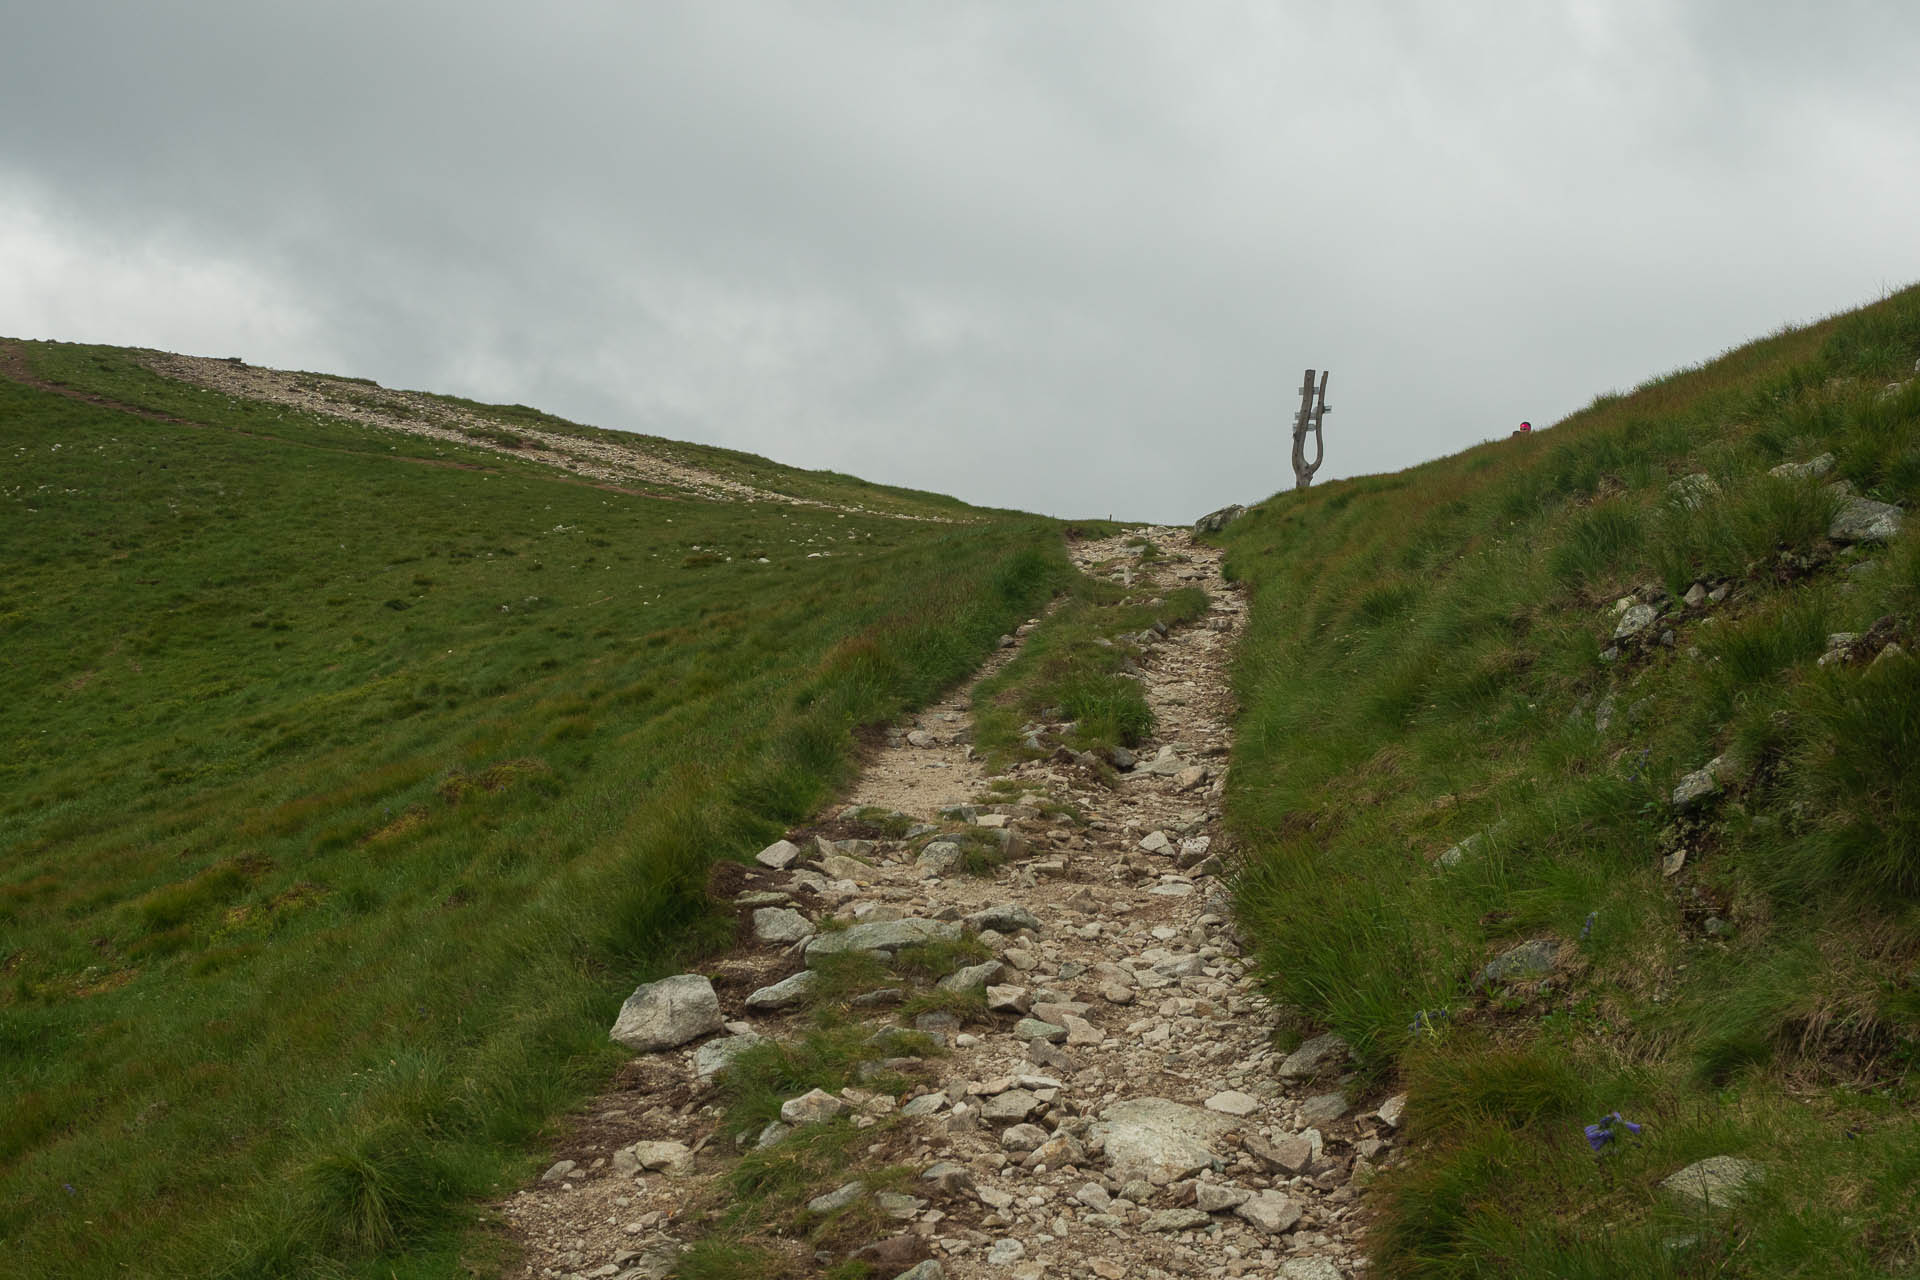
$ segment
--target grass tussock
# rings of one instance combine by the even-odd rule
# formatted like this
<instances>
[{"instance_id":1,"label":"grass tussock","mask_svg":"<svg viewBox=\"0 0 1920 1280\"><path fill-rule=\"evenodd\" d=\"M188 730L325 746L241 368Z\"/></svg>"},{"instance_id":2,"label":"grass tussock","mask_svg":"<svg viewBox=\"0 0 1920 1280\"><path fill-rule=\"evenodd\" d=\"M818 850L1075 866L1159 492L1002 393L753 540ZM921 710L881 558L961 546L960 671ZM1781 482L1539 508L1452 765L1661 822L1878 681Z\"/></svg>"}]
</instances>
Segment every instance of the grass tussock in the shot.
<instances>
[{"instance_id":1,"label":"grass tussock","mask_svg":"<svg viewBox=\"0 0 1920 1280\"><path fill-rule=\"evenodd\" d=\"M1912 511L1920 501L1919 289L1858 312L1780 334L1595 404L1532 439L1501 440L1414 469L1277 496L1225 531L1229 572L1253 587L1253 610L1236 677L1243 708L1227 805L1248 850L1238 904L1273 991L1308 1029L1340 1030L1377 1086L1407 1089L1418 1158L1383 1178L1375 1262L1385 1276L1885 1275L1920 1265L1913 1220L1920 990L1920 661L1910 656L1920 623L1920 542L1909 529L1890 545L1836 545L1827 534L1846 485ZM1704 1220L1657 1186L1690 1161L1722 1153L1757 1161L1766 1178L1739 1207ZM1480 982L1486 962L1529 938L1555 945L1553 972L1523 981ZM1615 644L1616 600L1629 594L1662 610L1644 639ZM1679 779L1718 757L1726 770L1716 791L1689 809L1669 798ZM1616 1111L1644 1128L1592 1152L1582 1128ZM1828 476L1771 473L1826 453ZM1873 638L1822 662L1835 632Z\"/></svg>"}]
</instances>

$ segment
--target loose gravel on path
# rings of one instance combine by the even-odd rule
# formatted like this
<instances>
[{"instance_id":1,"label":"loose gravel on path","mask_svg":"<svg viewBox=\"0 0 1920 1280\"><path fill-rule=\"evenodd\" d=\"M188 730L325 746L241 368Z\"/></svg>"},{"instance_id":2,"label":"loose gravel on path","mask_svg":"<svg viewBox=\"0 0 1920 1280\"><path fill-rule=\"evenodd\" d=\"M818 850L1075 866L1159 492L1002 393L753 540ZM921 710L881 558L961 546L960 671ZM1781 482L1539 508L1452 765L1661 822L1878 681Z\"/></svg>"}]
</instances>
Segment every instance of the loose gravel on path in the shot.
<instances>
[{"instance_id":1,"label":"loose gravel on path","mask_svg":"<svg viewBox=\"0 0 1920 1280\"><path fill-rule=\"evenodd\" d=\"M895 1235L871 1242L874 1276L964 1280L1266 1276L1322 1280L1365 1274L1360 1238L1366 1182L1394 1157L1401 1100L1349 1096L1344 1044L1324 1036L1287 1055L1273 1047L1273 1015L1241 957L1220 875L1232 862L1218 828L1232 712L1227 670L1244 615L1239 592L1220 577L1218 553L1175 529L1153 529L1162 559L1142 565L1121 538L1076 544L1080 567L1127 581L1137 597L1195 584L1214 598L1209 614L1149 647L1139 662L1158 735L1114 789L1063 753L997 775L1036 788L1010 804L977 805L991 778L967 745L969 700L964 692L901 724L868 764L842 815L870 805L950 827L958 821L1015 832L1015 855L989 877L938 873L904 840L807 848L804 859L753 884L756 893L791 889L804 914L873 922L908 919L959 921L992 947L991 1027L921 1019L948 1046L919 1084L902 1096L849 1089L840 1099L879 1134L871 1159L932 1172L884 1206ZM736 1158L688 1046L638 1057L555 1154L569 1161L500 1206L533 1276L638 1279L670 1275L680 1250L703 1232L696 1210L715 1175ZM789 1036L802 1024L785 1013L750 1011L747 993L799 968L793 953L763 945L709 965L731 1033ZM1085 823L1043 815L1042 801L1073 805Z\"/></svg>"}]
</instances>

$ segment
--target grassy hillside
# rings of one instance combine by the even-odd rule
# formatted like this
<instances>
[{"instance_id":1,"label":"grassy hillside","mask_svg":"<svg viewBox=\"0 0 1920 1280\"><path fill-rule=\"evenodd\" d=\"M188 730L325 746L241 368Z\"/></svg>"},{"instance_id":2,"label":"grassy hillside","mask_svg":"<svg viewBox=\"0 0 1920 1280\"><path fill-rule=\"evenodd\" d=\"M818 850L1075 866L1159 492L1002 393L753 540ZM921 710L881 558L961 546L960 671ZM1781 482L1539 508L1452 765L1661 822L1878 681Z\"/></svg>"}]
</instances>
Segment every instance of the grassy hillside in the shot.
<instances>
[{"instance_id":1,"label":"grassy hillside","mask_svg":"<svg viewBox=\"0 0 1920 1280\"><path fill-rule=\"evenodd\" d=\"M749 851L815 808L847 774L855 730L926 698L967 671L1068 572L1055 525L729 455L758 482L826 501L972 520L942 524L795 506L638 497L511 457L207 392L154 376L130 351L23 343L26 381L0 377L6 476L0 484L0 706L0 1273L21 1276L447 1274L464 1203L526 1170L520 1146L614 1061L604 1032L622 995L715 938L702 890L709 861ZM90 403L29 385L35 379L94 397Z\"/></svg>"},{"instance_id":2,"label":"grassy hillside","mask_svg":"<svg viewBox=\"0 0 1920 1280\"><path fill-rule=\"evenodd\" d=\"M1903 1273L1920 1263L1920 1128L1912 1113L1920 1024L1920 912L1920 541L1911 527L1887 545L1830 540L1836 482L1911 510L1920 498L1920 289L1858 312L1781 334L1595 404L1535 437L1500 440L1412 470L1275 496L1226 532L1230 571L1253 586L1254 614L1238 672L1244 706L1229 795L1230 817L1249 852L1240 901L1275 993L1298 1011L1302 1032L1332 1027L1348 1038L1373 1085L1410 1091L1411 1163L1385 1174L1374 1244L1382 1273L1397 1276L1859 1276ZM1702 1210L1658 1186L1690 1161L1723 1154L1755 1162L1762 1176L1734 1208ZM1694 805L1674 802L1675 785L1719 756L1716 787ZM1582 1129L1615 1112L1643 1128L1592 1148ZM1616 643L1626 596L1657 615L1646 631ZM1489 962L1537 939L1507 976L1481 976ZM1826 478L1770 472L1831 453ZM1833 632L1860 637L1823 662Z\"/></svg>"}]
</instances>

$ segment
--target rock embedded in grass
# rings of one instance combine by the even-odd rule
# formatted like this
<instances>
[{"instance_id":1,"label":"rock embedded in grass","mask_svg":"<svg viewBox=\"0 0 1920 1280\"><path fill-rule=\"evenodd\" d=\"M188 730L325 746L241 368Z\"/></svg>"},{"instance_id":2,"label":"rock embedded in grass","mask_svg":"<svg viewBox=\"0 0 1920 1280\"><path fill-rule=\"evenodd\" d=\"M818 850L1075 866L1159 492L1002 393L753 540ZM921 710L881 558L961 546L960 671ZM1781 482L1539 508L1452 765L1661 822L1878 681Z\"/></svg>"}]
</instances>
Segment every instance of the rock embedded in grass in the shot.
<instances>
[{"instance_id":1,"label":"rock embedded in grass","mask_svg":"<svg viewBox=\"0 0 1920 1280\"><path fill-rule=\"evenodd\" d=\"M702 975L682 974L639 986L624 1003L609 1035L612 1040L640 1052L654 1052L678 1046L722 1027L724 1021L716 995L709 980Z\"/></svg>"},{"instance_id":2,"label":"rock embedded in grass","mask_svg":"<svg viewBox=\"0 0 1920 1280\"><path fill-rule=\"evenodd\" d=\"M1637 603L1630 606L1621 617L1612 634L1612 638L1616 643L1627 641L1639 636L1653 626L1659 615L1657 610L1650 604Z\"/></svg>"},{"instance_id":3,"label":"rock embedded in grass","mask_svg":"<svg viewBox=\"0 0 1920 1280\"><path fill-rule=\"evenodd\" d=\"M1282 1079L1295 1080L1312 1078L1344 1063L1350 1055L1350 1047L1343 1037L1331 1032L1313 1038L1304 1043L1284 1060L1277 1071Z\"/></svg>"},{"instance_id":4,"label":"rock embedded in grass","mask_svg":"<svg viewBox=\"0 0 1920 1280\"><path fill-rule=\"evenodd\" d=\"M1697 1161L1671 1175L1659 1184L1662 1189L1701 1208L1727 1208L1743 1199L1751 1185L1759 1180L1764 1171L1758 1163L1734 1156L1720 1155Z\"/></svg>"},{"instance_id":5,"label":"rock embedded in grass","mask_svg":"<svg viewBox=\"0 0 1920 1280\"><path fill-rule=\"evenodd\" d=\"M727 1067L743 1052L760 1044L769 1043L764 1037L750 1031L707 1041L696 1049L694 1057L695 1076L703 1081Z\"/></svg>"},{"instance_id":6,"label":"rock embedded in grass","mask_svg":"<svg viewBox=\"0 0 1920 1280\"><path fill-rule=\"evenodd\" d=\"M1539 938L1526 941L1508 949L1484 966L1477 978L1477 983L1484 986L1513 980L1524 980L1543 976L1551 971L1559 946L1557 940L1550 938Z\"/></svg>"},{"instance_id":7,"label":"rock embedded in grass","mask_svg":"<svg viewBox=\"0 0 1920 1280\"><path fill-rule=\"evenodd\" d=\"M1879 543L1892 541L1901 531L1904 513L1897 506L1860 497L1849 496L1844 499L1829 526L1828 537L1835 542L1848 543L1874 542Z\"/></svg>"},{"instance_id":8,"label":"rock embedded in grass","mask_svg":"<svg viewBox=\"0 0 1920 1280\"><path fill-rule=\"evenodd\" d=\"M820 1089L816 1088L801 1096L783 1101L780 1111L781 1120L794 1126L817 1123L832 1119L848 1110L848 1103Z\"/></svg>"}]
</instances>

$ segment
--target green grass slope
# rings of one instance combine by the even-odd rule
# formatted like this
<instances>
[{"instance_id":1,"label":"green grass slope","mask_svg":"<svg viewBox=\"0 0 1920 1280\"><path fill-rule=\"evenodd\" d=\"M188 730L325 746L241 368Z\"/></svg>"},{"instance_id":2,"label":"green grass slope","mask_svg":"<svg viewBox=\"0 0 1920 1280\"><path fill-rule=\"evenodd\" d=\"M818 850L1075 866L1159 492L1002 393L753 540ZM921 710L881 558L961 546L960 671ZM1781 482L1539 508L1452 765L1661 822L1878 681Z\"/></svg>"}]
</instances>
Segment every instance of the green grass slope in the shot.
<instances>
[{"instance_id":1,"label":"green grass slope","mask_svg":"<svg viewBox=\"0 0 1920 1280\"><path fill-rule=\"evenodd\" d=\"M1912 1114L1920 1022L1920 661L1911 656L1920 614L1920 538L1909 528L1887 545L1829 541L1835 482L1912 510L1920 495L1920 289L1774 337L1595 404L1535 437L1501 440L1414 469L1276 496L1226 531L1230 570L1253 587L1253 615L1238 672L1243 707L1228 803L1248 858L1238 897L1273 992L1298 1012L1302 1031L1339 1030L1379 1089L1409 1091L1410 1161L1382 1175L1373 1245L1380 1274L1396 1276L1861 1276L1906 1273L1920 1261L1920 1125ZM1756 1162L1763 1175L1735 1207L1703 1211L1659 1187L1692 1161L1720 1154ZM1487 962L1532 939L1553 955L1552 969L1483 982ZM1720 788L1694 809L1673 803L1675 784L1717 756L1726 760ZM1643 637L1612 648L1619 599L1630 594L1662 611ZM1644 1128L1591 1151L1582 1128L1615 1111ZM1828 452L1837 463L1825 481L1770 472ZM1865 637L1823 665L1832 632ZM1688 603L1695 584L1721 597Z\"/></svg>"},{"instance_id":2,"label":"green grass slope","mask_svg":"<svg viewBox=\"0 0 1920 1280\"><path fill-rule=\"evenodd\" d=\"M504 455L219 395L156 377L126 350L23 343L0 387L0 707L0 1274L25 1276L446 1274L455 1270L467 1205L527 1172L526 1143L615 1061L604 1030L632 985L719 941L702 889L711 860L748 853L820 804L848 774L857 730L928 698L967 672L1069 574L1056 524L749 460L731 463L821 500L968 519L966 523L903 520L810 507L634 497Z\"/></svg>"}]
</instances>

